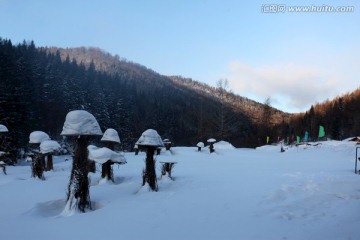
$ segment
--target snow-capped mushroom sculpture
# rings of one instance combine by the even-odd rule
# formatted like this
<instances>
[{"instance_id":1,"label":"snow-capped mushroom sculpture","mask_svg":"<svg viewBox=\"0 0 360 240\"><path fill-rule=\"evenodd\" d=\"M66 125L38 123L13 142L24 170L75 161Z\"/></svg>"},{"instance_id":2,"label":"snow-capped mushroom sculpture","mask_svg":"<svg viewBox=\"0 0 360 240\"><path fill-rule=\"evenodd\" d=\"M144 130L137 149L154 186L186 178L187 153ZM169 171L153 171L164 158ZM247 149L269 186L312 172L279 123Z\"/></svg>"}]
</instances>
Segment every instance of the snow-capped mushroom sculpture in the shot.
<instances>
[{"instance_id":1,"label":"snow-capped mushroom sculpture","mask_svg":"<svg viewBox=\"0 0 360 240\"><path fill-rule=\"evenodd\" d=\"M34 144L40 144L44 141L46 140L50 140L50 139L49 135L42 131L35 131L31 133L30 134L29 139L29 143Z\"/></svg>"},{"instance_id":2,"label":"snow-capped mushroom sculpture","mask_svg":"<svg viewBox=\"0 0 360 240\"><path fill-rule=\"evenodd\" d=\"M216 143L216 139L212 138L211 138L206 141L210 144L209 149L210 149L210 153L213 153L215 151L214 146L215 141Z\"/></svg>"},{"instance_id":3,"label":"snow-capped mushroom sculpture","mask_svg":"<svg viewBox=\"0 0 360 240\"><path fill-rule=\"evenodd\" d=\"M105 145L108 149L114 151L115 147L115 143L120 144L120 138L117 131L114 129L110 128L105 131L105 132L101 140ZM115 163L122 164L126 163L126 161L122 161L118 162L113 160L109 157L105 162L101 163L102 165L102 172L101 174L102 178L107 178L105 179L114 181L112 166ZM92 160L93 159L89 158L90 159Z\"/></svg>"},{"instance_id":4,"label":"snow-capped mushroom sculpture","mask_svg":"<svg viewBox=\"0 0 360 240\"><path fill-rule=\"evenodd\" d=\"M156 130L151 129L147 129L149 130L144 131L141 136L136 143L136 146L137 144L139 148L156 147L164 147L163 141L159 135Z\"/></svg>"},{"instance_id":5,"label":"snow-capped mushroom sculpture","mask_svg":"<svg viewBox=\"0 0 360 240\"><path fill-rule=\"evenodd\" d=\"M101 141L106 142L108 142L121 143L120 138L117 131L114 129L111 128L107 129L104 133L103 138L102 136Z\"/></svg>"},{"instance_id":6,"label":"snow-capped mushroom sculpture","mask_svg":"<svg viewBox=\"0 0 360 240\"><path fill-rule=\"evenodd\" d=\"M3 132L8 132L8 128L4 125L0 124L0 133Z\"/></svg>"},{"instance_id":7,"label":"snow-capped mushroom sculpture","mask_svg":"<svg viewBox=\"0 0 360 240\"><path fill-rule=\"evenodd\" d=\"M201 152L201 149L204 148L204 143L202 142L198 142L196 146L198 147L198 152Z\"/></svg>"},{"instance_id":8,"label":"snow-capped mushroom sculpture","mask_svg":"<svg viewBox=\"0 0 360 240\"><path fill-rule=\"evenodd\" d=\"M42 142L41 141L40 148L40 152L43 154L53 153L61 148L60 144L56 141L52 140L46 140Z\"/></svg>"},{"instance_id":9,"label":"snow-capped mushroom sculpture","mask_svg":"<svg viewBox=\"0 0 360 240\"><path fill-rule=\"evenodd\" d=\"M135 143L134 148L135 155L138 155L139 151L139 148L137 144L136 145Z\"/></svg>"},{"instance_id":10,"label":"snow-capped mushroom sculpture","mask_svg":"<svg viewBox=\"0 0 360 240\"><path fill-rule=\"evenodd\" d=\"M170 150L171 146L172 146L172 142L168 139L164 139L163 142L166 150Z\"/></svg>"},{"instance_id":11,"label":"snow-capped mushroom sculpture","mask_svg":"<svg viewBox=\"0 0 360 240\"><path fill-rule=\"evenodd\" d=\"M8 131L7 127L4 125L0 124L0 135L1 137L2 133L7 133ZM0 149L0 157L5 155L5 152L1 151L2 150L6 150L4 149ZM0 143L2 140L3 139L0 139ZM5 169L5 166L4 167ZM5 174L5 171L4 172Z\"/></svg>"},{"instance_id":12,"label":"snow-capped mushroom sculpture","mask_svg":"<svg viewBox=\"0 0 360 240\"><path fill-rule=\"evenodd\" d=\"M143 186L147 183L152 191L157 191L158 189L155 168L154 153L158 147L163 147L164 145L159 135L156 130L150 129L149 129L144 132L136 143L137 144L139 148L146 149L146 164L145 169L143 172Z\"/></svg>"},{"instance_id":13,"label":"snow-capped mushroom sculpture","mask_svg":"<svg viewBox=\"0 0 360 240\"><path fill-rule=\"evenodd\" d=\"M84 110L76 110L72 111L67 114L61 135L66 136L92 136L101 135L103 134L97 121L93 115L88 112Z\"/></svg>"},{"instance_id":14,"label":"snow-capped mushroom sculpture","mask_svg":"<svg viewBox=\"0 0 360 240\"><path fill-rule=\"evenodd\" d=\"M89 182L88 177L89 167L88 152L87 147L89 142L92 137L102 135L102 132L98 123L94 116L89 112L82 110L75 110L68 113L65 119L61 135L66 136L72 136L76 137L76 144L70 180L68 187L67 203L63 212L64 215L69 215L73 214L75 209L81 212L86 212L86 210L91 210L91 205L89 191Z\"/></svg>"},{"instance_id":15,"label":"snow-capped mushroom sculpture","mask_svg":"<svg viewBox=\"0 0 360 240\"><path fill-rule=\"evenodd\" d=\"M110 149L105 147L99 148L95 146L91 145L88 146L89 155L89 159L99 163L102 164L103 164L109 161L110 160L115 163L119 163L122 164L126 163L126 160L123 154L121 153L116 152Z\"/></svg>"},{"instance_id":16,"label":"snow-capped mushroom sculpture","mask_svg":"<svg viewBox=\"0 0 360 240\"><path fill-rule=\"evenodd\" d=\"M47 155L47 160L45 170L48 171L53 170L53 159L52 154L56 151L60 150L61 148L60 144L56 141L52 140L46 140L40 143L40 153L43 154Z\"/></svg>"},{"instance_id":17,"label":"snow-capped mushroom sculpture","mask_svg":"<svg viewBox=\"0 0 360 240\"><path fill-rule=\"evenodd\" d=\"M34 151L34 155L32 159L32 177L37 178L44 180L45 178L43 172L44 174L45 166L45 156L39 152L39 148L42 142L49 140L50 140L50 138L48 134L42 131L34 131L30 133L29 138L29 143L36 147L37 149L38 150Z\"/></svg>"}]
</instances>

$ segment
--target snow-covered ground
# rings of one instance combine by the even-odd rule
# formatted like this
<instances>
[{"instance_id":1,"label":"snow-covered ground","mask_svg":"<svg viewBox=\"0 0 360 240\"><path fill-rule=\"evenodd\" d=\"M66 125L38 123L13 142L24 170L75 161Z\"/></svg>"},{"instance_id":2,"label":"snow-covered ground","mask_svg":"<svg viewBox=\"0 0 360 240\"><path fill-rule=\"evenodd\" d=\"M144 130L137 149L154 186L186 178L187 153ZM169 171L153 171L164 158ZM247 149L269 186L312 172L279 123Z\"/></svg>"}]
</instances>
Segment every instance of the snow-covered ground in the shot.
<instances>
[{"instance_id":1,"label":"snow-covered ground","mask_svg":"<svg viewBox=\"0 0 360 240\"><path fill-rule=\"evenodd\" d=\"M90 194L94 211L67 216L60 215L64 207L72 160L64 162L65 156L54 157L54 171L45 173L46 181L31 178L31 170L29 165L7 167L8 176L0 172L0 239L8 240L35 239L85 239L89 240L96 239L154 239L159 240L188 239L262 239L266 240L277 239L360 239L360 175L354 175L355 143L330 141L317 146L303 146L288 148L285 153L280 153L280 146L266 146L255 149L237 149L223 142L215 146L216 152L210 155L206 147L202 152L197 152L197 148L183 147L172 148L171 152L163 152L157 159L157 174L160 178L160 160L172 160L177 162L172 174L174 181L166 177L158 180L159 192L150 192L141 187L145 154L126 153L127 164L114 167L115 183L100 181L100 172L90 174L91 180Z\"/></svg>"}]
</instances>

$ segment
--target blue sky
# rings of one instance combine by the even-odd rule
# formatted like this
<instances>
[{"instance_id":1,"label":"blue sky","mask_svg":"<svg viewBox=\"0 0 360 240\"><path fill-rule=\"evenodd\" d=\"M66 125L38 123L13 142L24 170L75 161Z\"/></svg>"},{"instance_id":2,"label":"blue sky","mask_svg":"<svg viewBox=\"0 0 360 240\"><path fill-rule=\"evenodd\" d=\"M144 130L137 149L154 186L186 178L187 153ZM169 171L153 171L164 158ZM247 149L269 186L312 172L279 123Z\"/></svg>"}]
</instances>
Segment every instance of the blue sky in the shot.
<instances>
[{"instance_id":1,"label":"blue sky","mask_svg":"<svg viewBox=\"0 0 360 240\"><path fill-rule=\"evenodd\" d=\"M272 99L272 106L288 112L298 112L307 110L313 104L356 89L360 86L360 1L341 0L337 1L279 0L255 0L251 1L225 0L66 0L0 0L0 37L11 39L15 44L24 40L34 40L37 46L77 47L82 46L94 46L150 68L164 75L180 75L213 85L217 80L225 78L229 80L231 91L263 103L268 96ZM295 13L287 9L292 6L353 6L355 11L346 13L327 12ZM269 4L285 4L285 11L280 13L262 13L263 6L269 8Z\"/></svg>"}]
</instances>

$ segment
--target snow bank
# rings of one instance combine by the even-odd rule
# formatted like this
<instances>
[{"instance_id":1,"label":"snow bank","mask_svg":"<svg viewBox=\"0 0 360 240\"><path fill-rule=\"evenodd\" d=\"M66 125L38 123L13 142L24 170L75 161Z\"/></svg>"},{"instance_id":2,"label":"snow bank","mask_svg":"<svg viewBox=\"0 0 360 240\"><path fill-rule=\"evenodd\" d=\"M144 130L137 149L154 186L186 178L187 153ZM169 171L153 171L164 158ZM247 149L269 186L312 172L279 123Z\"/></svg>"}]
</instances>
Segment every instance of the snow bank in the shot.
<instances>
[{"instance_id":1,"label":"snow bank","mask_svg":"<svg viewBox=\"0 0 360 240\"><path fill-rule=\"evenodd\" d=\"M53 140L46 140L42 142L41 141L40 148L40 152L43 154L45 154L53 152L59 150L61 147L59 143Z\"/></svg>"},{"instance_id":2,"label":"snow bank","mask_svg":"<svg viewBox=\"0 0 360 240\"><path fill-rule=\"evenodd\" d=\"M343 140L344 142L353 141L355 142L356 141L360 140L360 137L358 136L354 137L350 137Z\"/></svg>"},{"instance_id":3,"label":"snow bank","mask_svg":"<svg viewBox=\"0 0 360 240\"><path fill-rule=\"evenodd\" d=\"M44 132L40 131L35 131L31 133L29 137L29 143L38 144L46 140L50 140L50 139L49 135Z\"/></svg>"},{"instance_id":4,"label":"snow bank","mask_svg":"<svg viewBox=\"0 0 360 240\"><path fill-rule=\"evenodd\" d=\"M148 191L148 185L142 186L142 173L144 166L144 154L124 153L129 162L120 168L113 167L114 184L97 184L100 172L88 174L91 179L90 195L94 211L84 214L75 214L71 217L63 218L61 212L65 206L66 192L72 161L64 161L65 156L54 156L54 162L57 170L48 173L46 181L36 181L30 177L29 166L7 166L7 177L0 172L0 194L0 203L1 207L0 222L2 226L0 235L2 239L10 240L23 239L49 239L49 232L43 229L51 230L51 239L57 240L78 238L90 240L104 239L104 232L97 226L104 226L106 231L106 239L118 239L121 234L122 239L132 240L139 239L174 240L221 239L232 240L245 239L270 240L289 239L293 240L314 239L359 239L360 175L354 174L355 144L332 141L316 146L293 147L284 153L280 153L280 146L267 146L257 150L249 149L222 150L220 154L200 154L191 147L174 147L167 153L156 156L157 177L160 179L161 159L169 157L178 162L172 172L173 181L166 177L158 180L159 192ZM65 216L73 214L69 211Z\"/></svg>"},{"instance_id":5,"label":"snow bank","mask_svg":"<svg viewBox=\"0 0 360 240\"><path fill-rule=\"evenodd\" d=\"M110 128L106 130L102 138L101 137L101 141L109 141L113 142L120 143L120 138L117 131L114 129Z\"/></svg>"},{"instance_id":6,"label":"snow bank","mask_svg":"<svg viewBox=\"0 0 360 240\"><path fill-rule=\"evenodd\" d=\"M102 135L102 132L98 123L94 116L88 112L83 110L75 110L73 111L72 111L67 114L61 135L67 135L71 136L82 135Z\"/></svg>"},{"instance_id":7,"label":"snow bank","mask_svg":"<svg viewBox=\"0 0 360 240\"><path fill-rule=\"evenodd\" d=\"M231 143L224 141L221 141L214 143L214 148L217 149L235 149L235 148Z\"/></svg>"}]
</instances>

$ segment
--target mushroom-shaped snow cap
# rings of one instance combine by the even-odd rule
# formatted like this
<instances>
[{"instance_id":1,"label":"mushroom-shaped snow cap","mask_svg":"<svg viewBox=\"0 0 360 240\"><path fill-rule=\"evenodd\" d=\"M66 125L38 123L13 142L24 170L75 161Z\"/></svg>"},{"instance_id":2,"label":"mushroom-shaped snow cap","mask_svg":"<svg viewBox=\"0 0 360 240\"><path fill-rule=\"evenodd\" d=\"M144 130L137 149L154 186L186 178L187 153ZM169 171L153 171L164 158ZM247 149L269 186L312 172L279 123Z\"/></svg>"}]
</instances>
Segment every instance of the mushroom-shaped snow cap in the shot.
<instances>
[{"instance_id":1,"label":"mushroom-shaped snow cap","mask_svg":"<svg viewBox=\"0 0 360 240\"><path fill-rule=\"evenodd\" d=\"M164 143L170 143L172 142L168 139L164 139L163 142Z\"/></svg>"},{"instance_id":2,"label":"mushroom-shaped snow cap","mask_svg":"<svg viewBox=\"0 0 360 240\"><path fill-rule=\"evenodd\" d=\"M204 143L203 142L199 142L199 144L198 142L196 146L199 147L203 148L204 147Z\"/></svg>"},{"instance_id":3,"label":"mushroom-shaped snow cap","mask_svg":"<svg viewBox=\"0 0 360 240\"><path fill-rule=\"evenodd\" d=\"M89 152L89 156L88 157L89 159L99 163L102 164L103 164L110 160L110 161L118 163L126 163L126 160L123 154L113 151L108 148L105 147L99 148L95 146L91 145L90 144L87 148Z\"/></svg>"},{"instance_id":4,"label":"mushroom-shaped snow cap","mask_svg":"<svg viewBox=\"0 0 360 240\"><path fill-rule=\"evenodd\" d=\"M101 141L108 141L113 142L120 143L120 139L118 133L115 129L110 128L106 130L102 138L101 137Z\"/></svg>"},{"instance_id":5,"label":"mushroom-shaped snow cap","mask_svg":"<svg viewBox=\"0 0 360 240\"><path fill-rule=\"evenodd\" d=\"M44 140L46 141L42 141L40 145L40 152L43 154L51 153L60 149L61 147L59 143L53 140Z\"/></svg>"},{"instance_id":6,"label":"mushroom-shaped snow cap","mask_svg":"<svg viewBox=\"0 0 360 240\"><path fill-rule=\"evenodd\" d=\"M38 144L46 140L50 140L50 137L45 132L39 131L35 131L31 133L29 137L29 143Z\"/></svg>"},{"instance_id":7,"label":"mushroom-shaped snow cap","mask_svg":"<svg viewBox=\"0 0 360 240\"><path fill-rule=\"evenodd\" d=\"M216 141L216 139L212 138L211 138L206 141L209 143L215 143Z\"/></svg>"},{"instance_id":8,"label":"mushroom-shaped snow cap","mask_svg":"<svg viewBox=\"0 0 360 240\"><path fill-rule=\"evenodd\" d=\"M162 141L160 136L159 135L156 130L150 129L149 129L142 133L142 134L138 141L137 140L136 145L141 146L147 146L160 147L164 147L163 141Z\"/></svg>"},{"instance_id":9,"label":"mushroom-shaped snow cap","mask_svg":"<svg viewBox=\"0 0 360 240\"><path fill-rule=\"evenodd\" d=\"M61 135L69 136L88 135L102 135L102 132L98 123L94 116L88 112L83 110L76 110L72 111L67 114Z\"/></svg>"},{"instance_id":10,"label":"mushroom-shaped snow cap","mask_svg":"<svg viewBox=\"0 0 360 240\"><path fill-rule=\"evenodd\" d=\"M0 125L0 132L8 132L8 130L6 126L1 124Z\"/></svg>"}]
</instances>

